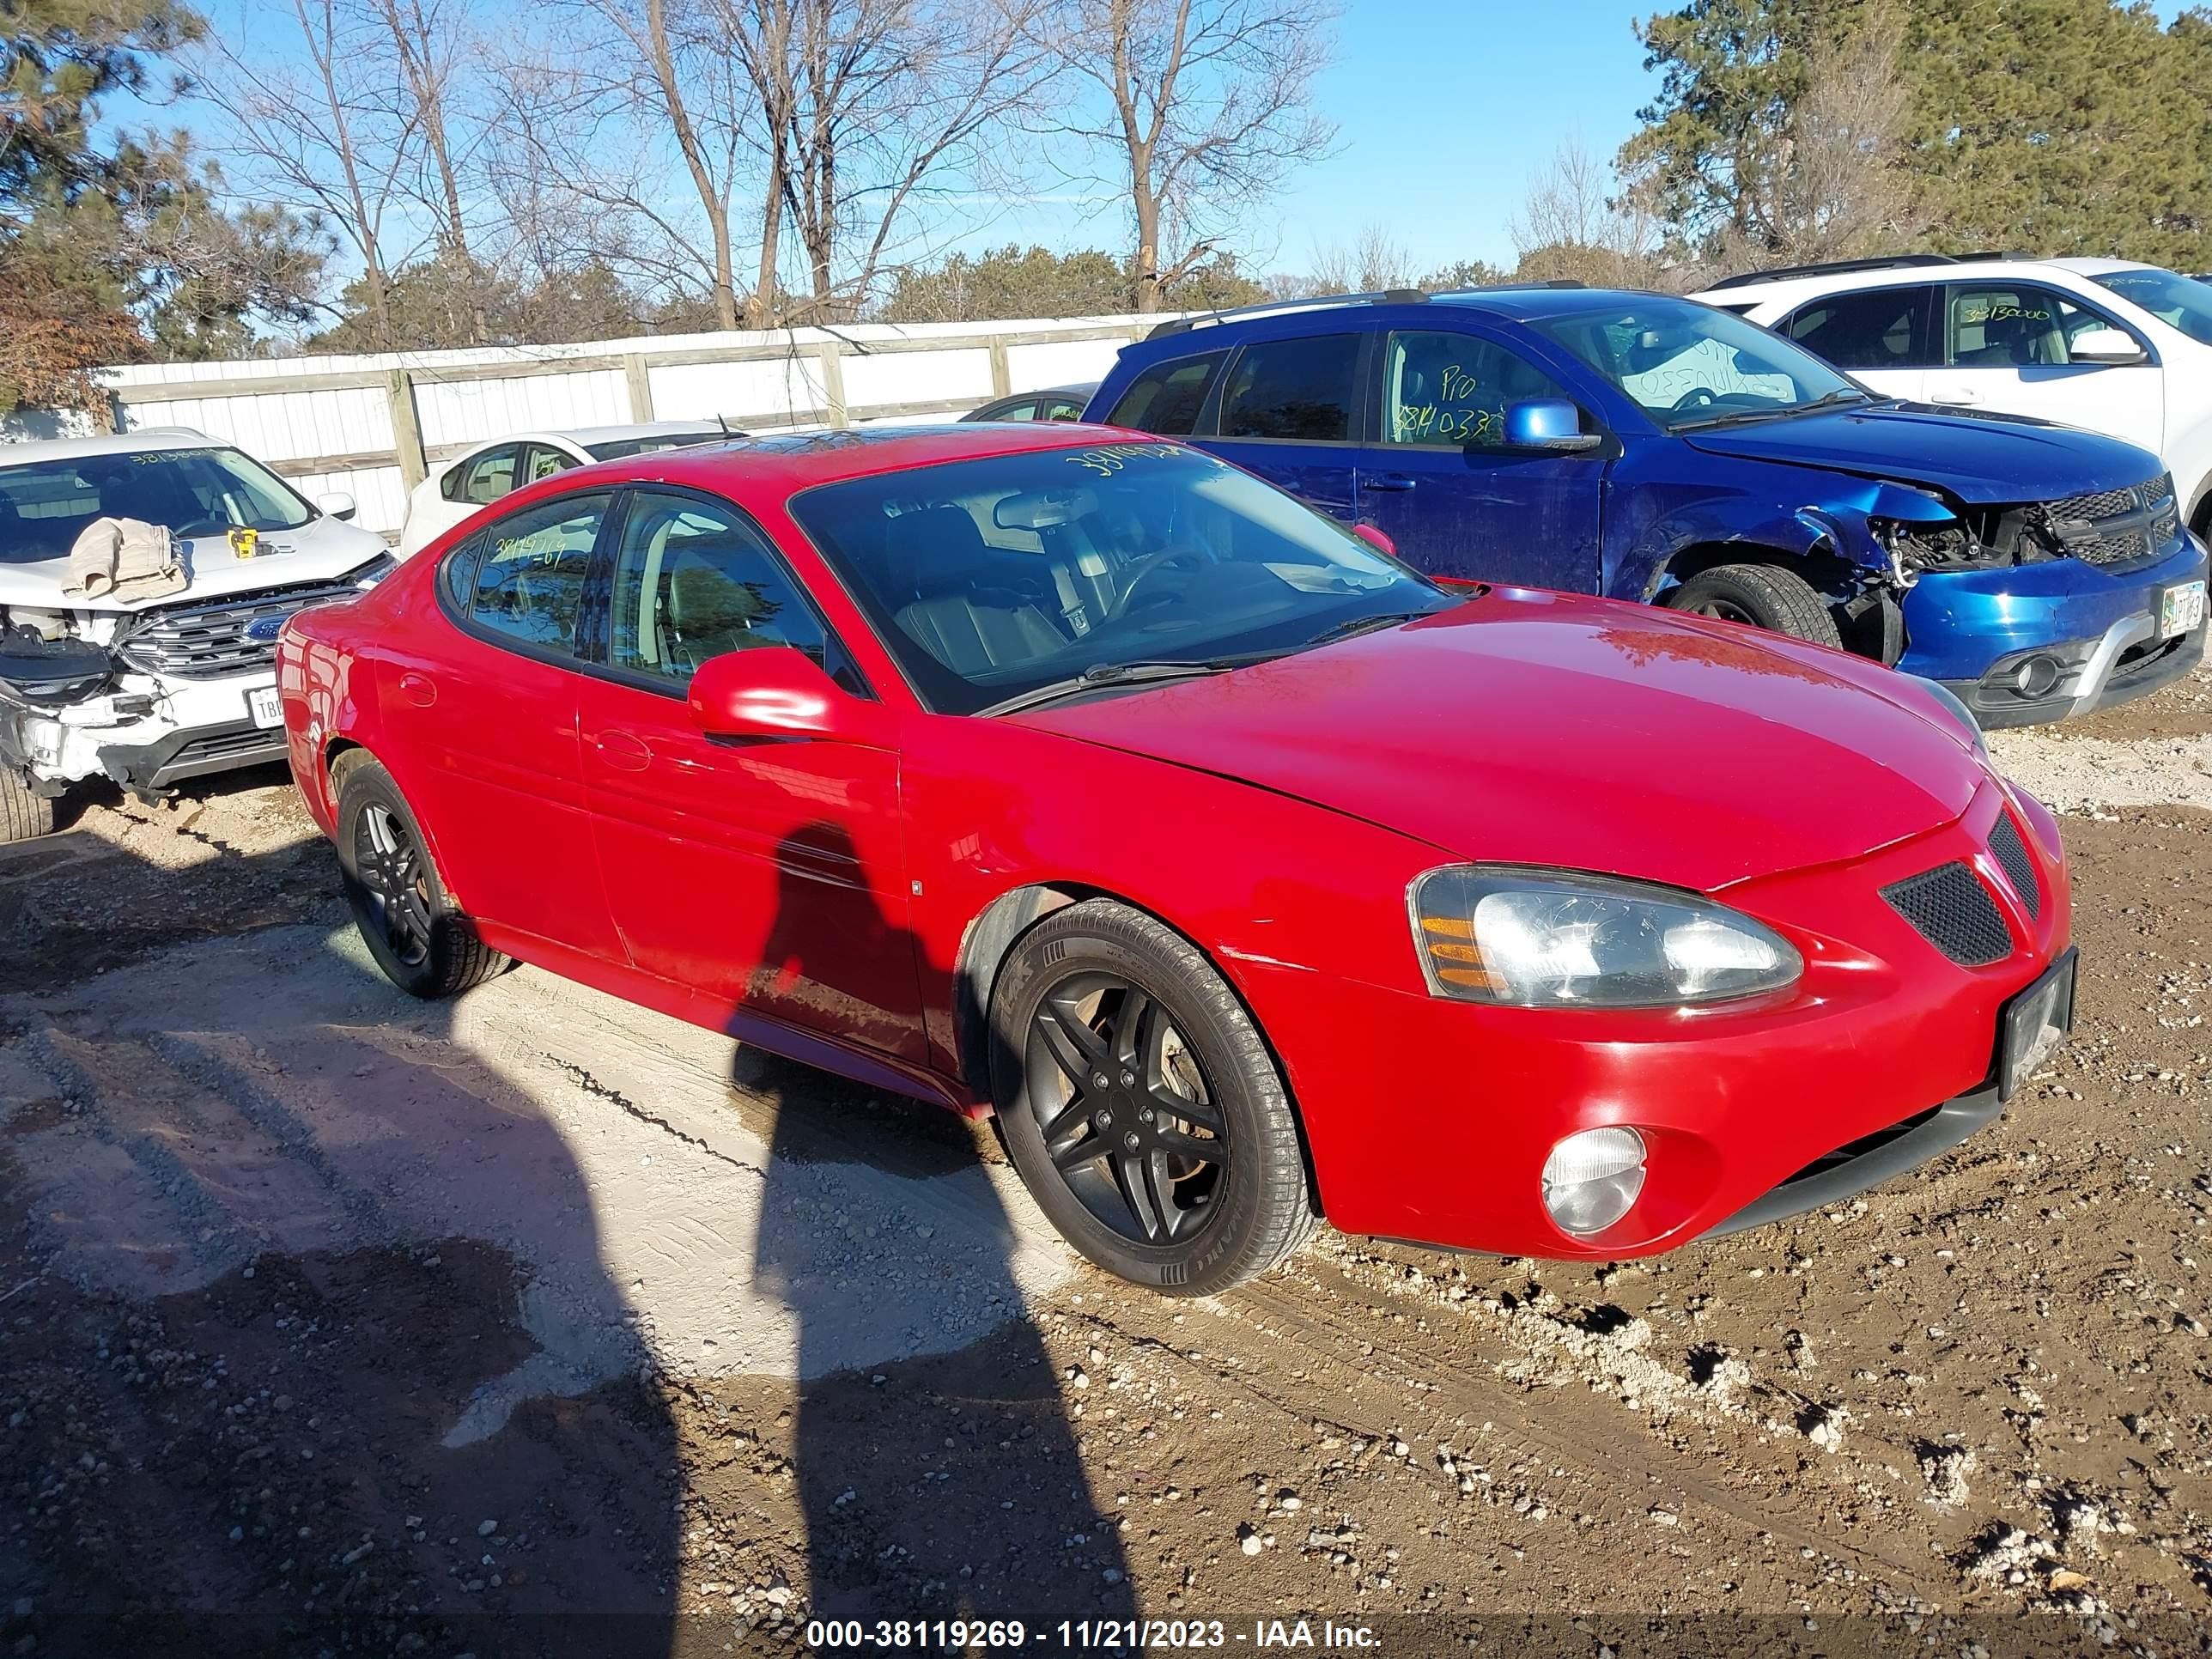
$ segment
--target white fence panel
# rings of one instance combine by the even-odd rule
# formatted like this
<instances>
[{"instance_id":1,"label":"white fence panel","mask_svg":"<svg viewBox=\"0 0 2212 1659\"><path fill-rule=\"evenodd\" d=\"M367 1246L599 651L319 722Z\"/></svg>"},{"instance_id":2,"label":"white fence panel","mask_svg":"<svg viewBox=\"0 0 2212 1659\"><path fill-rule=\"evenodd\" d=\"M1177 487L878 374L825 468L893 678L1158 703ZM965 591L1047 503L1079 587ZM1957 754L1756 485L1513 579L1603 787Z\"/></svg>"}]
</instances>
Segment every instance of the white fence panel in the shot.
<instances>
[{"instance_id":1,"label":"white fence panel","mask_svg":"<svg viewBox=\"0 0 2212 1659\"><path fill-rule=\"evenodd\" d=\"M404 522L407 491L399 469L396 465L294 475L290 482L311 500L324 492L335 491L352 495L356 503L356 523L381 533L395 533Z\"/></svg>"},{"instance_id":2,"label":"white fence panel","mask_svg":"<svg viewBox=\"0 0 2212 1659\"><path fill-rule=\"evenodd\" d=\"M624 375L617 369L574 373L551 373L508 379L441 382L432 370L415 374L413 382L422 441L432 448L464 446L522 430L556 430L627 422L631 417Z\"/></svg>"},{"instance_id":3,"label":"white fence panel","mask_svg":"<svg viewBox=\"0 0 2212 1659\"><path fill-rule=\"evenodd\" d=\"M180 425L207 433L270 463L393 449L394 442L387 398L380 388L351 387L271 395L181 397L173 400L132 401L125 404L118 427L123 430Z\"/></svg>"},{"instance_id":4,"label":"white fence panel","mask_svg":"<svg viewBox=\"0 0 2212 1659\"><path fill-rule=\"evenodd\" d=\"M1101 380L1112 368L1123 340L1030 343L1010 343L1007 350L1012 390L1019 391Z\"/></svg>"}]
</instances>

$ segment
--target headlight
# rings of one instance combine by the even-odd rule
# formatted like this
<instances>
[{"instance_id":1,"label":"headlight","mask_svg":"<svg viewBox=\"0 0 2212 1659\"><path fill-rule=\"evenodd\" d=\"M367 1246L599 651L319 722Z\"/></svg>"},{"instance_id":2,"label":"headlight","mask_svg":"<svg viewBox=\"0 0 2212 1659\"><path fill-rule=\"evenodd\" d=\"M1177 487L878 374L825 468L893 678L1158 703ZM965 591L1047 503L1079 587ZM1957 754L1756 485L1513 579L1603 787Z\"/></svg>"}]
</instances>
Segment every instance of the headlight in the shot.
<instances>
[{"instance_id":1,"label":"headlight","mask_svg":"<svg viewBox=\"0 0 2212 1659\"><path fill-rule=\"evenodd\" d=\"M1944 706L1969 739L1977 753L1987 758L1987 751L1984 735L1975 715L1966 703L1942 683L1918 676L1907 674L1905 678L1913 682Z\"/></svg>"},{"instance_id":2,"label":"headlight","mask_svg":"<svg viewBox=\"0 0 2212 1659\"><path fill-rule=\"evenodd\" d=\"M372 588L398 568L398 561L392 553L386 552L380 555L365 564L347 574L346 580L364 591Z\"/></svg>"},{"instance_id":3,"label":"headlight","mask_svg":"<svg viewBox=\"0 0 2212 1659\"><path fill-rule=\"evenodd\" d=\"M1595 875L1503 866L1461 866L1432 870L1415 882L1409 896L1417 944L1431 993L1453 999L1528 1007L1600 1008L1677 1007L1737 999L1784 988L1801 976L1803 961L1788 940L1747 916L1691 894L1647 884Z\"/></svg>"}]
</instances>

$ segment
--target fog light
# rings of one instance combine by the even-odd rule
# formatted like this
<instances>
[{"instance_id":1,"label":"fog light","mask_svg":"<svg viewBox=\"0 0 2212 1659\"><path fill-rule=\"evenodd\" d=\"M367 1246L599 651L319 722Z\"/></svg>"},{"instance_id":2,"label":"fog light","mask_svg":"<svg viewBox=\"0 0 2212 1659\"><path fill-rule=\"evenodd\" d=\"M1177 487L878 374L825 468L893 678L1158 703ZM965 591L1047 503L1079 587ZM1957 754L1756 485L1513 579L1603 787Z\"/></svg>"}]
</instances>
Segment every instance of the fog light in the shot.
<instances>
[{"instance_id":1,"label":"fog light","mask_svg":"<svg viewBox=\"0 0 2212 1659\"><path fill-rule=\"evenodd\" d=\"M2041 696L2055 689L2063 673L2063 665L2053 657L2039 654L2027 659L2019 665L2014 674L2014 684L2019 692L2032 696Z\"/></svg>"},{"instance_id":2,"label":"fog light","mask_svg":"<svg viewBox=\"0 0 2212 1659\"><path fill-rule=\"evenodd\" d=\"M1602 1127L1577 1132L1556 1143L1541 1172L1542 1200L1552 1219L1564 1232L1581 1237L1599 1233L1620 1220L1637 1199L1644 1182L1646 1147L1642 1136L1630 1127Z\"/></svg>"}]
</instances>

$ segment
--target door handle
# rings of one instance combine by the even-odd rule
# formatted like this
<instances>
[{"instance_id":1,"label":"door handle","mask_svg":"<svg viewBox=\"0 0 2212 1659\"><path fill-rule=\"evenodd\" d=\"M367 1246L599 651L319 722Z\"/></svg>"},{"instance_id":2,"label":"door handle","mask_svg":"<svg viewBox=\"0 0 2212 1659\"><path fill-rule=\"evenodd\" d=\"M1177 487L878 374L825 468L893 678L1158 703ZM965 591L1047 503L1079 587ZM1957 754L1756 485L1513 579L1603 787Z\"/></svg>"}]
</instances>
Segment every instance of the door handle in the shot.
<instances>
[{"instance_id":1,"label":"door handle","mask_svg":"<svg viewBox=\"0 0 2212 1659\"><path fill-rule=\"evenodd\" d=\"M1359 480L1359 489L1382 491L1407 491L1415 488L1418 481L1411 476L1401 473L1382 473L1370 475L1363 474Z\"/></svg>"},{"instance_id":2,"label":"door handle","mask_svg":"<svg viewBox=\"0 0 2212 1659\"><path fill-rule=\"evenodd\" d=\"M600 732L594 740L594 746L608 765L617 769L636 772L646 770L652 763L653 752L643 741L627 732L617 729Z\"/></svg>"},{"instance_id":3,"label":"door handle","mask_svg":"<svg viewBox=\"0 0 2212 1659\"><path fill-rule=\"evenodd\" d=\"M410 672L402 674L398 683L399 691L407 702L417 707L429 708L436 702L437 693L434 683L422 675Z\"/></svg>"},{"instance_id":4,"label":"door handle","mask_svg":"<svg viewBox=\"0 0 2212 1659\"><path fill-rule=\"evenodd\" d=\"M1971 388L1948 388L1930 392L1930 401L1948 404L1971 404L1981 401L1981 393Z\"/></svg>"}]
</instances>

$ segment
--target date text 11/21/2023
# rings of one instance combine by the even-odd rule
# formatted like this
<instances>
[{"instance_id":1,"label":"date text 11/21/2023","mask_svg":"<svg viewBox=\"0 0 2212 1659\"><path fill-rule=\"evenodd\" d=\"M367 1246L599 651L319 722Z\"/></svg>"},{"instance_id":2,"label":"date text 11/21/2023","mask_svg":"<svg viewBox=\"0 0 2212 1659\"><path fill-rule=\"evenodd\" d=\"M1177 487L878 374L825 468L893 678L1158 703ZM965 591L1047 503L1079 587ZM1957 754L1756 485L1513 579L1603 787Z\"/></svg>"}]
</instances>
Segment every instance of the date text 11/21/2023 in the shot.
<instances>
[{"instance_id":1,"label":"date text 11/21/2023","mask_svg":"<svg viewBox=\"0 0 2212 1659\"><path fill-rule=\"evenodd\" d=\"M1261 1650L1305 1649L1322 1653L1371 1650L1378 1644L1371 1627L1324 1620L1254 1620L1248 1622L1205 1619L1067 1620L1034 1626L1013 1620L812 1620L805 1627L805 1645L811 1649L954 1650L1030 1647L1088 1651L1142 1649L1222 1649L1239 1645Z\"/></svg>"}]
</instances>

